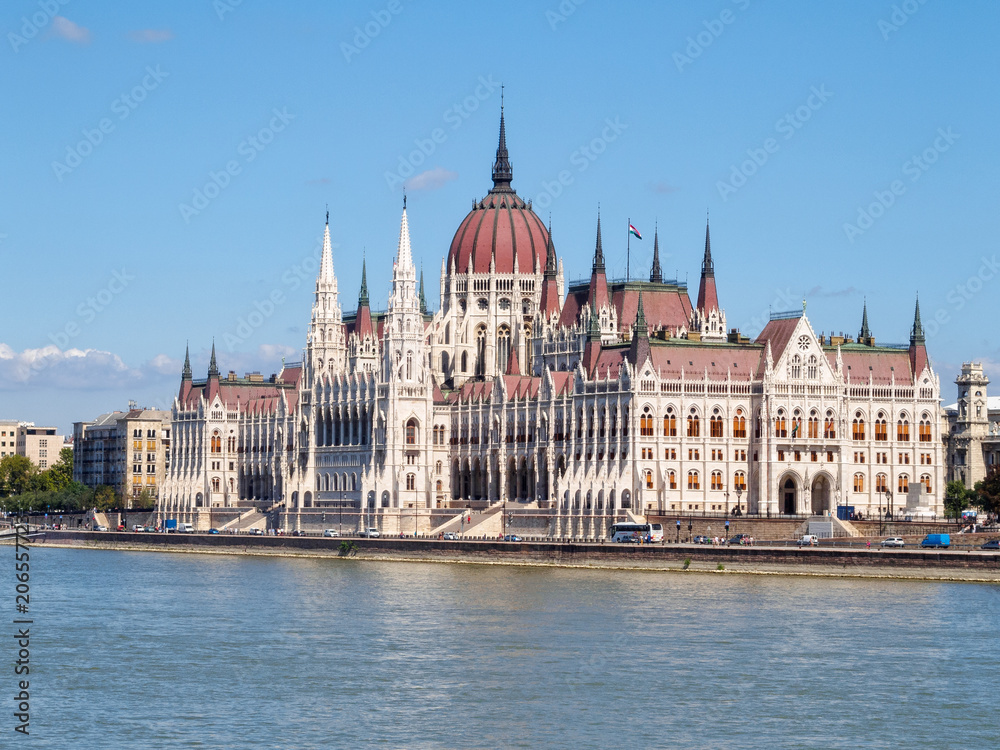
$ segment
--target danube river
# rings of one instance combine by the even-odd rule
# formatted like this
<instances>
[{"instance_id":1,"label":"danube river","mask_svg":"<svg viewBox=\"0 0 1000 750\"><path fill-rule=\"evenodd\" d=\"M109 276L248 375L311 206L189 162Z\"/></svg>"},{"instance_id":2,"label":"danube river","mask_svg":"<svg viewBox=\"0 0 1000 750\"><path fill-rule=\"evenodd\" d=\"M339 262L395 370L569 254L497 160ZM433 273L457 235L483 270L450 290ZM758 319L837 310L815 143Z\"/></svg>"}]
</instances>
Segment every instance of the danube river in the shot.
<instances>
[{"instance_id":1,"label":"danube river","mask_svg":"<svg viewBox=\"0 0 1000 750\"><path fill-rule=\"evenodd\" d=\"M588 748L592 747L969 748L995 747L1000 587L991 585L678 573L658 573L211 555L38 549L32 551L31 737L12 733L12 669L4 668L4 747L90 748ZM0 554L12 570L13 548L5 547Z\"/></svg>"}]
</instances>

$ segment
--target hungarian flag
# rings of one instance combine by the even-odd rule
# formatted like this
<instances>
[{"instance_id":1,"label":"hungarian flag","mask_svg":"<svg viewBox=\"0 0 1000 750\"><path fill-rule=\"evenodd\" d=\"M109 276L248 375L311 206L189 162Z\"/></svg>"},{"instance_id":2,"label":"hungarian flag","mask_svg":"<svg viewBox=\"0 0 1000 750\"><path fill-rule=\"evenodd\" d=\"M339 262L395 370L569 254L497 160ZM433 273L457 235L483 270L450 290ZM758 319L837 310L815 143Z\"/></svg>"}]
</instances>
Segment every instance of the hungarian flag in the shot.
<instances>
[{"instance_id":1,"label":"hungarian flag","mask_svg":"<svg viewBox=\"0 0 1000 750\"><path fill-rule=\"evenodd\" d=\"M629 232L630 234L636 236L638 240L639 238L641 241L642 237L639 232L633 225L629 224Z\"/></svg>"}]
</instances>

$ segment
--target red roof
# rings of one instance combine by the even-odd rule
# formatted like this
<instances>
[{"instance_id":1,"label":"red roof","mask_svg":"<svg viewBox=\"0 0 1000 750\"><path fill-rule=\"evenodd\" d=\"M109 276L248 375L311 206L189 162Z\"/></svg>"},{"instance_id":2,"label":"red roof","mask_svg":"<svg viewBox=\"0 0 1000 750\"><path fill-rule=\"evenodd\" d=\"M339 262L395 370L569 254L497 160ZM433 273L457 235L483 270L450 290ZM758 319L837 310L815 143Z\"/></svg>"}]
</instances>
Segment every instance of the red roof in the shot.
<instances>
[{"instance_id":1,"label":"red roof","mask_svg":"<svg viewBox=\"0 0 1000 750\"><path fill-rule=\"evenodd\" d=\"M455 262L459 273L488 273L494 255L497 273L513 273L515 249L520 273L535 273L536 267L543 270L546 265L548 234L541 220L524 201L512 192L501 191L488 194L481 202L477 203L461 223L452 240L448 258L448 269Z\"/></svg>"},{"instance_id":2,"label":"red roof","mask_svg":"<svg viewBox=\"0 0 1000 750\"><path fill-rule=\"evenodd\" d=\"M609 296L617 314L620 332L630 330L636 319L639 292L643 295L644 312L650 331L665 329L673 331L688 327L692 305L684 288L668 284L660 284L640 282L612 283ZM581 285L571 289L564 304L559 325L569 326L578 321L582 309L590 300L590 289Z\"/></svg>"},{"instance_id":3,"label":"red roof","mask_svg":"<svg viewBox=\"0 0 1000 750\"><path fill-rule=\"evenodd\" d=\"M890 350L847 345L841 348L841 356L844 367L844 378L855 384L867 384L870 376L873 383L877 385L889 385L894 379L897 384L913 383L918 373L912 373L909 353L906 349ZM825 351L832 367L836 366L836 349Z\"/></svg>"},{"instance_id":4,"label":"red roof","mask_svg":"<svg viewBox=\"0 0 1000 750\"><path fill-rule=\"evenodd\" d=\"M286 397L292 406L297 399L302 376L301 364L285 368L273 381L251 381L240 379L234 381L212 378L205 382L191 383L189 388L183 390L181 398L182 406L193 408L197 407L202 396L209 402L217 394L228 410L240 410L246 413L272 414L276 412L281 398Z\"/></svg>"}]
</instances>

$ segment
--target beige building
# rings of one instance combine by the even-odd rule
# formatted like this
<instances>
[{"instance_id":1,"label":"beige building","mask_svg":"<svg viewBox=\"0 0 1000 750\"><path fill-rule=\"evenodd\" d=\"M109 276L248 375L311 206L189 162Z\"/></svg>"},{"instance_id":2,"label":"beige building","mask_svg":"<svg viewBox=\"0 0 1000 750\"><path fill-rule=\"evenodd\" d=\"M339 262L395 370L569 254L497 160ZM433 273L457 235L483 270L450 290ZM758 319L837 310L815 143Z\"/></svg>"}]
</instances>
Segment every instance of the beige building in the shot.
<instances>
[{"instance_id":1,"label":"beige building","mask_svg":"<svg viewBox=\"0 0 1000 750\"><path fill-rule=\"evenodd\" d=\"M57 427L35 427L34 423L20 422L17 429L17 442L16 453L26 457L41 470L45 471L58 461L60 452L64 445L64 436L57 434ZM4 438L0 438L1 443Z\"/></svg>"},{"instance_id":2,"label":"beige building","mask_svg":"<svg viewBox=\"0 0 1000 750\"><path fill-rule=\"evenodd\" d=\"M958 401L944 408L944 439L948 465L948 481L960 480L970 489L1000 464L1000 397L989 397L987 390L989 382L981 363L963 363L961 375L955 381L958 388Z\"/></svg>"},{"instance_id":3,"label":"beige building","mask_svg":"<svg viewBox=\"0 0 1000 750\"><path fill-rule=\"evenodd\" d=\"M16 455L16 448L17 434L19 423L15 420L0 420L0 459L9 455Z\"/></svg>"},{"instance_id":4,"label":"beige building","mask_svg":"<svg viewBox=\"0 0 1000 750\"><path fill-rule=\"evenodd\" d=\"M129 502L134 501L145 489L154 500L158 496L170 464L170 412L152 409L140 409L131 404L127 412L117 411L105 414L90 422L74 422L74 442L75 446L74 479L93 489L103 484L111 487Z\"/></svg>"}]
</instances>

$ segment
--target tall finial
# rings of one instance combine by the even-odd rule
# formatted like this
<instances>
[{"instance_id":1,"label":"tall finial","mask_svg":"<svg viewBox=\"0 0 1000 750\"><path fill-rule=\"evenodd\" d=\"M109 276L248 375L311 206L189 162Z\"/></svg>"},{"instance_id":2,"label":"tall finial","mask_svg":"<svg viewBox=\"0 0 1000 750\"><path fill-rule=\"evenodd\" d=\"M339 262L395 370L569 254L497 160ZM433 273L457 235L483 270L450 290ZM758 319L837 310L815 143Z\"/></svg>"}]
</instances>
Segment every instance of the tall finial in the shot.
<instances>
[{"instance_id":1,"label":"tall finial","mask_svg":"<svg viewBox=\"0 0 1000 750\"><path fill-rule=\"evenodd\" d=\"M494 190L503 190L507 191L511 190L512 170L506 143L505 128L505 122L503 106L503 93L502 98L499 141L492 176L494 184Z\"/></svg>"},{"instance_id":2,"label":"tall finial","mask_svg":"<svg viewBox=\"0 0 1000 750\"><path fill-rule=\"evenodd\" d=\"M859 342L863 342L871 338L871 333L869 327L866 300L865 298L863 309L863 317L861 330L859 333Z\"/></svg>"},{"instance_id":3,"label":"tall finial","mask_svg":"<svg viewBox=\"0 0 1000 750\"><path fill-rule=\"evenodd\" d=\"M405 187L404 185L403 192L403 209L405 212L407 205L407 197Z\"/></svg>"},{"instance_id":4,"label":"tall finial","mask_svg":"<svg viewBox=\"0 0 1000 750\"><path fill-rule=\"evenodd\" d=\"M215 342L213 337L212 349L208 374L209 378L219 376L219 372L217 364L216 355Z\"/></svg>"},{"instance_id":5,"label":"tall finial","mask_svg":"<svg viewBox=\"0 0 1000 750\"><path fill-rule=\"evenodd\" d=\"M658 221L654 226L654 247L653 260L650 277L650 282L655 283L663 283L662 270L659 257L658 242Z\"/></svg>"},{"instance_id":6,"label":"tall finial","mask_svg":"<svg viewBox=\"0 0 1000 750\"><path fill-rule=\"evenodd\" d=\"M714 276L714 264L711 253L710 240L710 229L708 215L706 211L706 230L705 247L702 268L702 274Z\"/></svg>"},{"instance_id":7,"label":"tall finial","mask_svg":"<svg viewBox=\"0 0 1000 750\"><path fill-rule=\"evenodd\" d=\"M184 364L182 372L182 380L192 380L192 372L190 363L189 350L189 342L186 342L186 347Z\"/></svg>"},{"instance_id":8,"label":"tall finial","mask_svg":"<svg viewBox=\"0 0 1000 750\"><path fill-rule=\"evenodd\" d=\"M598 209L598 214L596 240L593 268L593 272L601 271L603 272L605 267L602 244L600 206L599 204Z\"/></svg>"},{"instance_id":9,"label":"tall finial","mask_svg":"<svg viewBox=\"0 0 1000 750\"><path fill-rule=\"evenodd\" d=\"M328 227L329 223L329 208L327 203L326 205L326 224Z\"/></svg>"},{"instance_id":10,"label":"tall finial","mask_svg":"<svg viewBox=\"0 0 1000 750\"><path fill-rule=\"evenodd\" d=\"M427 302L426 302L422 262L421 262L419 282L419 301L420 311L423 315L427 313Z\"/></svg>"},{"instance_id":11,"label":"tall finial","mask_svg":"<svg viewBox=\"0 0 1000 750\"><path fill-rule=\"evenodd\" d=\"M552 231L551 214L549 218L548 237L546 251L546 262L545 273L548 275L555 275L557 268L555 252L552 237Z\"/></svg>"},{"instance_id":12,"label":"tall finial","mask_svg":"<svg viewBox=\"0 0 1000 750\"><path fill-rule=\"evenodd\" d=\"M642 290L639 293L635 327L635 332L637 336L641 336L648 337L648 325L645 317Z\"/></svg>"},{"instance_id":13,"label":"tall finial","mask_svg":"<svg viewBox=\"0 0 1000 750\"><path fill-rule=\"evenodd\" d=\"M919 295L917 295L915 310L914 322L911 331L911 346L925 344L925 335L922 326L919 303Z\"/></svg>"},{"instance_id":14,"label":"tall finial","mask_svg":"<svg viewBox=\"0 0 1000 750\"><path fill-rule=\"evenodd\" d=\"M369 307L369 294L367 285L366 270L366 253L363 252L363 260L362 273L361 288L359 296L359 307Z\"/></svg>"}]
</instances>

